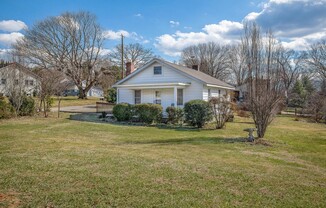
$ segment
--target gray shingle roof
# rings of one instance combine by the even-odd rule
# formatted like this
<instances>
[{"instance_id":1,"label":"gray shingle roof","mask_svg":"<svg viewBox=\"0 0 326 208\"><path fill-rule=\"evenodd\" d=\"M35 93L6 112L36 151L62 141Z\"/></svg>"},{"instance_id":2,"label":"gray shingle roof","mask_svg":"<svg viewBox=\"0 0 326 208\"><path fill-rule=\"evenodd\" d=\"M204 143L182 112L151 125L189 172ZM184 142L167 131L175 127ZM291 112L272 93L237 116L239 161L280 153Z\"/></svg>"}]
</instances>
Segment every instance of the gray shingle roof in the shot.
<instances>
[{"instance_id":1,"label":"gray shingle roof","mask_svg":"<svg viewBox=\"0 0 326 208\"><path fill-rule=\"evenodd\" d=\"M162 59L157 58L153 58L143 66L141 68L137 69L132 73L123 79L114 84L113 86L116 86L121 84L127 80L134 76L154 62L156 62L167 65L176 70L194 79L196 79L203 82L203 83L208 84L219 86L219 87L231 89L235 89L235 87L222 81L204 73L203 72L192 69L185 66L180 65L169 62Z\"/></svg>"},{"instance_id":2,"label":"gray shingle roof","mask_svg":"<svg viewBox=\"0 0 326 208\"><path fill-rule=\"evenodd\" d=\"M159 60L170 66L178 70L202 81L206 83L207 84L215 85L228 88L233 88L235 87L222 81L204 73L203 72L192 69L185 66L183 66L176 64L163 60Z\"/></svg>"}]
</instances>

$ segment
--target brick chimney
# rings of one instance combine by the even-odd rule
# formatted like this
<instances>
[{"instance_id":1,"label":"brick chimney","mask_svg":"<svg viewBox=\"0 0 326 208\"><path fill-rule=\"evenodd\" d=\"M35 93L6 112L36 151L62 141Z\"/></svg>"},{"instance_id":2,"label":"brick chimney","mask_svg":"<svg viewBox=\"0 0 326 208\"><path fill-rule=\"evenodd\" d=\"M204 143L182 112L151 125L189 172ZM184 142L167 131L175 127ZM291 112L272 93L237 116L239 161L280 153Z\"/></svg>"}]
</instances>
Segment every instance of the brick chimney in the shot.
<instances>
[{"instance_id":1,"label":"brick chimney","mask_svg":"<svg viewBox=\"0 0 326 208\"><path fill-rule=\"evenodd\" d=\"M135 69L134 64L131 62L127 62L126 65L126 76L127 76L132 73Z\"/></svg>"},{"instance_id":2,"label":"brick chimney","mask_svg":"<svg viewBox=\"0 0 326 208\"><path fill-rule=\"evenodd\" d=\"M198 71L199 69L198 65L192 65L192 69Z\"/></svg>"}]
</instances>

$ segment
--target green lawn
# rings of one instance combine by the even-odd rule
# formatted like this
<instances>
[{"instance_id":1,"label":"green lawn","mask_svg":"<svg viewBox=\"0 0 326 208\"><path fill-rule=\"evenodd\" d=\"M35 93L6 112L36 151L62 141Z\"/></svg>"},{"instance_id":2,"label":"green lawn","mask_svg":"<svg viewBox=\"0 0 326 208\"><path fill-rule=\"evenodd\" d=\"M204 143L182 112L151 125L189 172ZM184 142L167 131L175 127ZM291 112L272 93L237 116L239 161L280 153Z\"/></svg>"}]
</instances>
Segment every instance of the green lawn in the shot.
<instances>
[{"instance_id":1,"label":"green lawn","mask_svg":"<svg viewBox=\"0 0 326 208\"><path fill-rule=\"evenodd\" d=\"M326 207L326 125L295 121L290 117L279 117L273 122L266 135L266 139L273 146L253 145L242 141L241 137L247 136L242 130L253 125L250 121L236 117L236 121L228 124L225 130L203 130L171 129L151 127L128 126L74 121L64 118L25 118L0 121L0 207L9 205L25 207Z\"/></svg>"},{"instance_id":2,"label":"green lawn","mask_svg":"<svg viewBox=\"0 0 326 208\"><path fill-rule=\"evenodd\" d=\"M78 97L76 96L68 96L66 97L62 97L61 100L61 107L74 106L91 105L95 105L97 101L98 102L104 102L106 101L101 101L100 98L94 97L89 97L86 99L78 99ZM54 103L53 101L52 107L57 107L58 105L58 98L54 96L53 99ZM39 102L39 101L37 97L35 97L35 99L37 103L38 106Z\"/></svg>"}]
</instances>

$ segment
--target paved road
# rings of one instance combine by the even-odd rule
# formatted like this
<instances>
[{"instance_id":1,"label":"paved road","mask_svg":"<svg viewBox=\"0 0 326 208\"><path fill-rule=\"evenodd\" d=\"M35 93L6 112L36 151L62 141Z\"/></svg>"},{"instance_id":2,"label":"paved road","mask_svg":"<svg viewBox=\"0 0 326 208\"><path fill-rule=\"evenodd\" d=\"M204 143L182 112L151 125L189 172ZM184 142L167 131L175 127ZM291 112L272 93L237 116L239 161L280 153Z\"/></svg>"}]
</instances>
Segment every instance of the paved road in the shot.
<instances>
[{"instance_id":1,"label":"paved road","mask_svg":"<svg viewBox=\"0 0 326 208\"><path fill-rule=\"evenodd\" d=\"M83 106L74 106L62 107L60 108L60 112L78 113L95 113L96 111L96 105L85 105ZM56 107L52 108L51 109L52 112L57 112L58 110L58 108Z\"/></svg>"}]
</instances>

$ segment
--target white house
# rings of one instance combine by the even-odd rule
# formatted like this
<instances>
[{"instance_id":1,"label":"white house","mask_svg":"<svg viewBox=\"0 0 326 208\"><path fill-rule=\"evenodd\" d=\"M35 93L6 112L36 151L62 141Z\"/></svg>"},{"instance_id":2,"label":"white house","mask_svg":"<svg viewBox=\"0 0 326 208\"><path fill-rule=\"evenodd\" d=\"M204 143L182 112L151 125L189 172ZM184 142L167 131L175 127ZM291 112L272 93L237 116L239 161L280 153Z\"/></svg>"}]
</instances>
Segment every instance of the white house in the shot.
<instances>
[{"instance_id":1,"label":"white house","mask_svg":"<svg viewBox=\"0 0 326 208\"><path fill-rule=\"evenodd\" d=\"M5 67L0 68L0 94L7 95L11 89L15 89L19 88L23 90L28 95L33 95L33 92L38 90L39 83L38 78L33 72L26 68L16 63L13 63Z\"/></svg>"},{"instance_id":2,"label":"white house","mask_svg":"<svg viewBox=\"0 0 326 208\"><path fill-rule=\"evenodd\" d=\"M102 98L104 96L104 92L102 88L99 86L92 86L90 90L87 92L87 96L89 97L93 97ZM70 85L68 87L65 91L64 94L67 96L77 96L79 94L79 90L77 86L71 81L70 80ZM83 88L85 88L86 84L84 80L82 83ZM67 78L68 81L71 79Z\"/></svg>"},{"instance_id":3,"label":"white house","mask_svg":"<svg viewBox=\"0 0 326 208\"><path fill-rule=\"evenodd\" d=\"M183 107L185 103L191 100L198 99L207 100L211 97L217 97L230 94L229 92L235 89L233 86L197 70L165 61L165 60L154 58L142 67L134 71L133 67L128 64L127 67L127 76L112 86L117 88L117 103L128 103L132 104L145 103L152 103L161 104L164 109L169 106L174 106Z\"/></svg>"}]
</instances>

